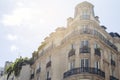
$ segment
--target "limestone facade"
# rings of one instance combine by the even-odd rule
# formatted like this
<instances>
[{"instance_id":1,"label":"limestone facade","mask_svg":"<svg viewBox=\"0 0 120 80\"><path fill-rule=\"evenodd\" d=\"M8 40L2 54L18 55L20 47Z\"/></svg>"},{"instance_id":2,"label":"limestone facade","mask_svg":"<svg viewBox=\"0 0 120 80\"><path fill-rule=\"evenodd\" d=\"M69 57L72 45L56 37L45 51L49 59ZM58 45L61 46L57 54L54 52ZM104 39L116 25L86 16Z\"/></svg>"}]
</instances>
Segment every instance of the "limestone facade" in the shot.
<instances>
[{"instance_id":1,"label":"limestone facade","mask_svg":"<svg viewBox=\"0 0 120 80\"><path fill-rule=\"evenodd\" d=\"M119 34L115 33L110 34L106 31L106 27L100 25L99 17L94 15L94 6L90 3L85 1L79 4L75 7L75 13L74 18L71 17L67 19L67 27L60 27L56 29L56 31L50 34L48 38L47 36L44 40L36 53L37 56L33 55L35 61L33 65L31 67L31 75L30 80L119 80L120 78L120 38Z\"/></svg>"}]
</instances>

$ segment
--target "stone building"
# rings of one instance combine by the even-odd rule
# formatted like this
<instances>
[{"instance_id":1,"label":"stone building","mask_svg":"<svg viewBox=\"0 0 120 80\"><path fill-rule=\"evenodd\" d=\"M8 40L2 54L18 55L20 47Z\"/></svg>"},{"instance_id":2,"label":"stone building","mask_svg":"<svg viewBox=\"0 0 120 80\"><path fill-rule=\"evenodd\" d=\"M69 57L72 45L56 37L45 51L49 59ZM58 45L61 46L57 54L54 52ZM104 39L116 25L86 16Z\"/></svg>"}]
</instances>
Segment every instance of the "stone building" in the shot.
<instances>
[{"instance_id":1,"label":"stone building","mask_svg":"<svg viewBox=\"0 0 120 80\"><path fill-rule=\"evenodd\" d=\"M38 47L38 51L33 54L33 55L35 62L31 67L31 69L32 67L30 80L120 80L120 35L117 33L113 33L115 32L108 33L105 26L98 24L100 23L99 18L98 16L95 16L94 11L94 6L90 3L85 1L77 5L75 8L74 18L71 17L67 19L67 27L61 27L56 29L56 31L50 34L49 37L46 37L39 48Z\"/></svg>"}]
</instances>

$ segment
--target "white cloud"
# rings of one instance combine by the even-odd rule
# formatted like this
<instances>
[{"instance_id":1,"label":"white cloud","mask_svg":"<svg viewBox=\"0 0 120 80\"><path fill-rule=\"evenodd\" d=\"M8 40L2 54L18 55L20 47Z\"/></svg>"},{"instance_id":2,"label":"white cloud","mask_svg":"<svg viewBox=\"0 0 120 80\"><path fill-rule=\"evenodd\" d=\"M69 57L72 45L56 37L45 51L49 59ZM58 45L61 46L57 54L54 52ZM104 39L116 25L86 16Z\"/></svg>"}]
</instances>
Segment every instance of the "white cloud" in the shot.
<instances>
[{"instance_id":1,"label":"white cloud","mask_svg":"<svg viewBox=\"0 0 120 80\"><path fill-rule=\"evenodd\" d=\"M16 45L12 45L10 48L10 51L13 52L18 50L18 47Z\"/></svg>"},{"instance_id":2,"label":"white cloud","mask_svg":"<svg viewBox=\"0 0 120 80\"><path fill-rule=\"evenodd\" d=\"M17 40L18 36L17 38L17 35L9 34L7 35L7 39L12 41Z\"/></svg>"}]
</instances>

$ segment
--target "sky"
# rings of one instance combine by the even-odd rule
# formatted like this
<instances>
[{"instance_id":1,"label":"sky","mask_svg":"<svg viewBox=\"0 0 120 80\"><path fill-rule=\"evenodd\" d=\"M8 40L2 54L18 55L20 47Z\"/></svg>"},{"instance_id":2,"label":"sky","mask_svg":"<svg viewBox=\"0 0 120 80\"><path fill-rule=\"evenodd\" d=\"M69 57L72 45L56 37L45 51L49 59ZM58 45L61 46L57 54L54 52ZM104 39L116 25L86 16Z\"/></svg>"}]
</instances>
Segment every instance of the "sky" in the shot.
<instances>
[{"instance_id":1,"label":"sky","mask_svg":"<svg viewBox=\"0 0 120 80\"><path fill-rule=\"evenodd\" d=\"M13 61L20 56L27 57L31 57L33 52L39 47L42 41L44 41L45 36L46 37L58 27L66 27L66 21L68 17L74 17L74 12L75 6L81 2L85 1L83 0L0 0L0 67L4 67L5 61ZM120 4L119 6L120 0L86 0L94 5L94 11L96 16L99 16L100 20L100 25L104 25L107 27L107 31L110 32L117 32L120 34L120 10Z\"/></svg>"}]
</instances>

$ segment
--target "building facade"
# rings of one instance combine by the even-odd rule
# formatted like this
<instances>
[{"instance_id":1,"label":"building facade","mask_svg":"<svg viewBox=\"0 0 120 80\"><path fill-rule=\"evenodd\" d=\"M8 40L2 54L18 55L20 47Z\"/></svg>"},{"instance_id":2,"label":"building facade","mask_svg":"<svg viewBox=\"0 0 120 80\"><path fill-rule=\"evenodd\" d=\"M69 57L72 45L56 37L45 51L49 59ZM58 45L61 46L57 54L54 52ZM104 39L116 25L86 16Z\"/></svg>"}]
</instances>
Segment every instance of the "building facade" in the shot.
<instances>
[{"instance_id":1,"label":"building facade","mask_svg":"<svg viewBox=\"0 0 120 80\"><path fill-rule=\"evenodd\" d=\"M71 17L67 19L67 27L60 27L56 29L56 31L50 34L49 37L46 37L39 48L38 47L38 51L33 54L34 59L35 61L33 65L31 67L31 73L30 80L120 80L120 35L117 33L108 33L105 26L100 25L99 17L94 15L94 6L90 3L85 1L79 4L75 7L75 11L74 18Z\"/></svg>"}]
</instances>

